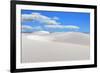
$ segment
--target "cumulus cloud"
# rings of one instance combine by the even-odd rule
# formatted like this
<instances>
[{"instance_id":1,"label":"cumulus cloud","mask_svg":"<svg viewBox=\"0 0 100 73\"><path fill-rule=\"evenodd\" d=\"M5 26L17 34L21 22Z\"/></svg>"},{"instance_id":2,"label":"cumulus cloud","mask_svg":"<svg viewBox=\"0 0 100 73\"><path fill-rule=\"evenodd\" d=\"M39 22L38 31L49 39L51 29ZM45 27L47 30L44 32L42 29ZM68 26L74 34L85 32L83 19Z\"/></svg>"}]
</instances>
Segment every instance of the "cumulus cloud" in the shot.
<instances>
[{"instance_id":1,"label":"cumulus cloud","mask_svg":"<svg viewBox=\"0 0 100 73\"><path fill-rule=\"evenodd\" d=\"M71 25L61 25L61 23L56 20L59 20L59 18L55 16L53 17L49 17L42 14L40 13L34 12L30 14L22 14L22 21L37 21L44 24L44 27L49 28L54 28L65 29L74 30L78 30L81 28L79 26ZM25 30L23 29L27 30L25 29L29 30L27 29L32 30L43 30L43 28L39 26L34 27L34 28L30 26L23 26L22 29Z\"/></svg>"},{"instance_id":2,"label":"cumulus cloud","mask_svg":"<svg viewBox=\"0 0 100 73\"><path fill-rule=\"evenodd\" d=\"M28 25L22 25L22 32L30 32L44 30L40 27L42 26L37 26L33 27Z\"/></svg>"},{"instance_id":3,"label":"cumulus cloud","mask_svg":"<svg viewBox=\"0 0 100 73\"><path fill-rule=\"evenodd\" d=\"M31 14L22 14L21 17L22 21L33 21L33 18Z\"/></svg>"},{"instance_id":4,"label":"cumulus cloud","mask_svg":"<svg viewBox=\"0 0 100 73\"><path fill-rule=\"evenodd\" d=\"M39 13L33 13L32 12L33 20L36 20L42 23L52 25L57 24L61 24L55 20L51 18L46 16Z\"/></svg>"},{"instance_id":5,"label":"cumulus cloud","mask_svg":"<svg viewBox=\"0 0 100 73\"><path fill-rule=\"evenodd\" d=\"M22 25L22 32L31 32L33 29L34 28L28 25Z\"/></svg>"},{"instance_id":6,"label":"cumulus cloud","mask_svg":"<svg viewBox=\"0 0 100 73\"><path fill-rule=\"evenodd\" d=\"M22 16L22 20L27 21L40 21L38 22L50 25L54 25L61 24L55 20L59 18L56 17L52 18L46 16L39 13L33 13L31 14L23 14Z\"/></svg>"},{"instance_id":7,"label":"cumulus cloud","mask_svg":"<svg viewBox=\"0 0 100 73\"><path fill-rule=\"evenodd\" d=\"M81 28L79 26L71 25L45 25L45 27L50 28L56 28L65 29L63 28L68 29L76 29L77 30Z\"/></svg>"},{"instance_id":8,"label":"cumulus cloud","mask_svg":"<svg viewBox=\"0 0 100 73\"><path fill-rule=\"evenodd\" d=\"M32 29L34 28L28 25L22 25L22 29Z\"/></svg>"}]
</instances>

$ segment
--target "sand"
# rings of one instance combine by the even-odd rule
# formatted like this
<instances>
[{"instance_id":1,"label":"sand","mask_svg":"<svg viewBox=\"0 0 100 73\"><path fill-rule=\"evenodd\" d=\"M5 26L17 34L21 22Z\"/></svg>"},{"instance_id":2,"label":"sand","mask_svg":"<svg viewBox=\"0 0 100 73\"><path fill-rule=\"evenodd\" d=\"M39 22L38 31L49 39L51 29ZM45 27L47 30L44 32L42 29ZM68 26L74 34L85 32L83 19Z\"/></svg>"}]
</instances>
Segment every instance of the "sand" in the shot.
<instances>
[{"instance_id":1,"label":"sand","mask_svg":"<svg viewBox=\"0 0 100 73\"><path fill-rule=\"evenodd\" d=\"M81 60L88 60L90 57L90 51L89 40L89 36L82 33L76 33L76 32L74 33L70 32L72 33L68 33L58 34L57 36L57 32L55 37L54 35L56 34L54 34L47 36L41 35L43 36L38 35L34 35L34 33L27 34L25 33L22 34L22 49L21 53L22 51L21 61L24 63L40 62L49 62L54 61L52 62L57 61L66 61ZM74 38L77 37L77 39ZM78 42L78 43L75 42L79 41ZM59 35L61 36L58 36Z\"/></svg>"}]
</instances>

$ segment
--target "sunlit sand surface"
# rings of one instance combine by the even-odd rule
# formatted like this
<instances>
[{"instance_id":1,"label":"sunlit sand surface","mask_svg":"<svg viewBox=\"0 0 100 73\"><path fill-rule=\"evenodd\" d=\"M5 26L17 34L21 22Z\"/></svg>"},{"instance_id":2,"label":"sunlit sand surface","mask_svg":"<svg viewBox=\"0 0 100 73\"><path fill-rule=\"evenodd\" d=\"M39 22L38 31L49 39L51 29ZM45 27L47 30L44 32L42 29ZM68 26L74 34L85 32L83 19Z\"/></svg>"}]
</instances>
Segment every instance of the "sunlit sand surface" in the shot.
<instances>
[{"instance_id":1,"label":"sunlit sand surface","mask_svg":"<svg viewBox=\"0 0 100 73\"><path fill-rule=\"evenodd\" d=\"M81 60L88 60L90 57L90 41L89 34L86 34L78 32L68 32L64 33L49 33L48 35L48 32L46 36L46 34L27 33L29 34L25 33L22 33L22 54L21 59L23 60L20 60L24 63L40 62L44 62L59 61L66 61Z\"/></svg>"}]
</instances>

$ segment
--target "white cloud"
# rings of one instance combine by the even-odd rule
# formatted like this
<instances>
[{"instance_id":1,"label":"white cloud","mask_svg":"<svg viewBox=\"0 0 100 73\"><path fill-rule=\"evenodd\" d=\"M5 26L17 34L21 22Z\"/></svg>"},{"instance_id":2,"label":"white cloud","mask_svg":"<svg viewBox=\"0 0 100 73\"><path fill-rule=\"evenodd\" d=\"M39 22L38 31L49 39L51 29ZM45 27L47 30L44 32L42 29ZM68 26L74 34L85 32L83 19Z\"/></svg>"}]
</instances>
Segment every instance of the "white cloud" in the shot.
<instances>
[{"instance_id":1,"label":"white cloud","mask_svg":"<svg viewBox=\"0 0 100 73\"><path fill-rule=\"evenodd\" d=\"M49 20L52 19L48 17L40 14L41 13L32 13L33 20L42 20L40 19L45 20Z\"/></svg>"},{"instance_id":2,"label":"white cloud","mask_svg":"<svg viewBox=\"0 0 100 73\"><path fill-rule=\"evenodd\" d=\"M59 18L55 16L56 17L51 18L55 20L59 20Z\"/></svg>"},{"instance_id":3,"label":"white cloud","mask_svg":"<svg viewBox=\"0 0 100 73\"><path fill-rule=\"evenodd\" d=\"M22 27L22 32L32 32L33 29L34 28L28 25L22 25L21 29Z\"/></svg>"},{"instance_id":4,"label":"white cloud","mask_svg":"<svg viewBox=\"0 0 100 73\"><path fill-rule=\"evenodd\" d=\"M28 25L22 25L22 29L24 30L25 29L32 30L34 28Z\"/></svg>"},{"instance_id":5,"label":"white cloud","mask_svg":"<svg viewBox=\"0 0 100 73\"><path fill-rule=\"evenodd\" d=\"M68 29L76 29L77 30L81 28L79 26L71 25L45 25L45 27L50 28L56 28L65 29L63 28Z\"/></svg>"},{"instance_id":6,"label":"white cloud","mask_svg":"<svg viewBox=\"0 0 100 73\"><path fill-rule=\"evenodd\" d=\"M80 29L80 27L78 26L72 25L63 26L66 28L71 29Z\"/></svg>"},{"instance_id":7,"label":"white cloud","mask_svg":"<svg viewBox=\"0 0 100 73\"><path fill-rule=\"evenodd\" d=\"M32 20L39 21L41 23L47 24L50 25L55 25L60 24L60 23L56 21L56 20L46 16L39 13L34 13L30 14L23 14L22 16L22 20L29 21L34 21ZM55 17L56 19L58 18L56 17Z\"/></svg>"},{"instance_id":8,"label":"white cloud","mask_svg":"<svg viewBox=\"0 0 100 73\"><path fill-rule=\"evenodd\" d=\"M21 17L22 21L33 21L33 18L31 14L22 14L22 19Z\"/></svg>"},{"instance_id":9,"label":"white cloud","mask_svg":"<svg viewBox=\"0 0 100 73\"><path fill-rule=\"evenodd\" d=\"M64 28L64 26L60 25L45 25L45 27L50 28Z\"/></svg>"},{"instance_id":10,"label":"white cloud","mask_svg":"<svg viewBox=\"0 0 100 73\"><path fill-rule=\"evenodd\" d=\"M22 20L25 21L37 21L44 24L46 28L55 28L66 29L77 30L81 28L79 26L71 25L60 25L62 24L56 21L56 20L60 19L59 18L55 16L52 18L49 17L36 12L35 14L35 12L31 14L22 14ZM33 28L32 26L32 29L30 25L30 28L28 25L27 29L41 30L43 29L39 26ZM24 28L25 29L26 29L25 25Z\"/></svg>"},{"instance_id":11,"label":"white cloud","mask_svg":"<svg viewBox=\"0 0 100 73\"><path fill-rule=\"evenodd\" d=\"M42 26L37 26L33 27L28 25L22 25L22 32L30 32L44 30L40 27Z\"/></svg>"},{"instance_id":12,"label":"white cloud","mask_svg":"<svg viewBox=\"0 0 100 73\"><path fill-rule=\"evenodd\" d=\"M33 20L36 20L42 23L52 25L57 24L61 24L55 20L51 18L46 16L39 13L33 13L32 12Z\"/></svg>"}]
</instances>

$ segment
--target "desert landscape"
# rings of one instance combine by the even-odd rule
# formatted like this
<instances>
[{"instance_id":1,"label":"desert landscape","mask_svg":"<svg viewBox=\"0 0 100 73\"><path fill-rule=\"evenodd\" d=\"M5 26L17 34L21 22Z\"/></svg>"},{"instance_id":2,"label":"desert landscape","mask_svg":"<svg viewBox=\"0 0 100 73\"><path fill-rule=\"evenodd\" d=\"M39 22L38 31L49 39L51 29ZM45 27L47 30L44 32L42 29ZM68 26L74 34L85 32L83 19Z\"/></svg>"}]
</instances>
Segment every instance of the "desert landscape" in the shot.
<instances>
[{"instance_id":1,"label":"desert landscape","mask_svg":"<svg viewBox=\"0 0 100 73\"><path fill-rule=\"evenodd\" d=\"M60 61L66 61L81 60L88 60L90 57L90 38L89 34L80 32L58 32L50 33L46 31L36 31L38 32L28 33L22 33L22 52L21 50L22 54L21 59L22 63L26 63L39 62L45 62Z\"/></svg>"},{"instance_id":2,"label":"desert landscape","mask_svg":"<svg viewBox=\"0 0 100 73\"><path fill-rule=\"evenodd\" d=\"M34 10L23 10L22 8L21 13L21 36L22 34L21 41L21 62L24 63L44 62L48 62L63 61L85 60L89 60L90 58L90 15L89 13L79 12L74 12L52 11Z\"/></svg>"}]
</instances>

